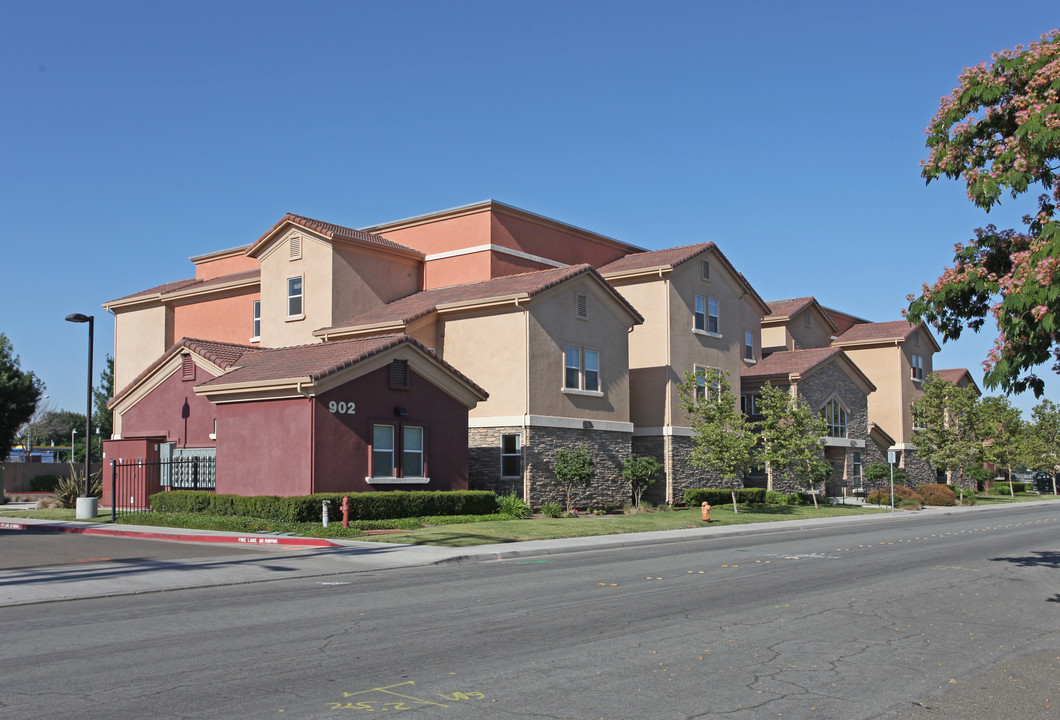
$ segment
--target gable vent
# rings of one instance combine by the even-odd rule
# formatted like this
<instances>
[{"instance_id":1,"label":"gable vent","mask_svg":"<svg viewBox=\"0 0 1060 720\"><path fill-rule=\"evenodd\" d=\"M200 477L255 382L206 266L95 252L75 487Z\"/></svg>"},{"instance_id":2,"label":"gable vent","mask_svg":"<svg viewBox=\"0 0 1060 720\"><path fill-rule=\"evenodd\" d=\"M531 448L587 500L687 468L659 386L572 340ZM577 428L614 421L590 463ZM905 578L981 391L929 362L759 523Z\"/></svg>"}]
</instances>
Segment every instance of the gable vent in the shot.
<instances>
[{"instance_id":1,"label":"gable vent","mask_svg":"<svg viewBox=\"0 0 1060 720\"><path fill-rule=\"evenodd\" d=\"M394 360L391 364L391 385L394 387L408 387L408 365L406 360Z\"/></svg>"},{"instance_id":2,"label":"gable vent","mask_svg":"<svg viewBox=\"0 0 1060 720\"><path fill-rule=\"evenodd\" d=\"M290 260L298 260L302 258L302 238L299 236L292 236L289 241L290 255Z\"/></svg>"},{"instance_id":3,"label":"gable vent","mask_svg":"<svg viewBox=\"0 0 1060 720\"><path fill-rule=\"evenodd\" d=\"M588 315L587 296L583 294L579 293L576 298L577 302L577 317L579 318L586 319Z\"/></svg>"},{"instance_id":4,"label":"gable vent","mask_svg":"<svg viewBox=\"0 0 1060 720\"><path fill-rule=\"evenodd\" d=\"M185 381L195 381L195 364L191 355L184 354L186 355L182 355L182 379Z\"/></svg>"}]
</instances>

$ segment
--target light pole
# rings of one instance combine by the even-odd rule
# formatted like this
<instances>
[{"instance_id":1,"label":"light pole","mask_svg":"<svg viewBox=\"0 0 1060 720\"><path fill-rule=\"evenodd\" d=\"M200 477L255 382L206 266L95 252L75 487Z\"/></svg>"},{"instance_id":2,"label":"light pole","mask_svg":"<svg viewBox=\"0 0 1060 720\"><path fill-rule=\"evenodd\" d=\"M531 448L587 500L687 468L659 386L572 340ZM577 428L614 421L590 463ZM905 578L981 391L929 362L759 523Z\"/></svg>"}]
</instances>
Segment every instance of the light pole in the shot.
<instances>
[{"instance_id":1,"label":"light pole","mask_svg":"<svg viewBox=\"0 0 1060 720\"><path fill-rule=\"evenodd\" d=\"M75 436L77 431L74 427L71 431L71 449L70 464L73 465L75 456Z\"/></svg>"},{"instance_id":2,"label":"light pole","mask_svg":"<svg viewBox=\"0 0 1060 720\"><path fill-rule=\"evenodd\" d=\"M64 320L75 323L88 323L88 368L85 436L86 440L86 449L84 465L84 486L82 496L78 499L77 506L76 519L94 519L96 515L96 498L89 495L90 454L89 450L92 432L92 375L94 316L88 316L78 313L67 315ZM90 516L86 515L91 512Z\"/></svg>"}]
</instances>

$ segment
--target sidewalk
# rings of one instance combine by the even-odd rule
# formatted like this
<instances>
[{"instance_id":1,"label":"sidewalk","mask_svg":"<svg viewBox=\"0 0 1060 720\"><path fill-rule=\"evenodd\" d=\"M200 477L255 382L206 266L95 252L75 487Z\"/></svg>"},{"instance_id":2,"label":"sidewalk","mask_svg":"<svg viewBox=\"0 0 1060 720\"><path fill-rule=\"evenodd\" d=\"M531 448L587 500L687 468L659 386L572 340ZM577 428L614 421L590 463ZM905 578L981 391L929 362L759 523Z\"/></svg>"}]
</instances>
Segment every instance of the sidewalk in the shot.
<instances>
[{"instance_id":1,"label":"sidewalk","mask_svg":"<svg viewBox=\"0 0 1060 720\"><path fill-rule=\"evenodd\" d=\"M0 571L0 606L133 594L197 587L245 584L277 579L312 578L375 570L453 563L497 561L675 542L694 542L716 537L755 535L831 526L913 522L924 517L967 513L997 508L1026 508L1023 504L1001 506L948 508L931 507L915 512L882 513L871 516L846 516L809 520L790 520L753 524L497 544L457 548L298 537L156 527L11 518L0 518L0 532L51 531L200 543L229 543L234 547L260 549L260 554L237 553L230 556L160 562L95 562L91 564ZM1060 505L1060 500L1037 502L1031 507Z\"/></svg>"}]
</instances>

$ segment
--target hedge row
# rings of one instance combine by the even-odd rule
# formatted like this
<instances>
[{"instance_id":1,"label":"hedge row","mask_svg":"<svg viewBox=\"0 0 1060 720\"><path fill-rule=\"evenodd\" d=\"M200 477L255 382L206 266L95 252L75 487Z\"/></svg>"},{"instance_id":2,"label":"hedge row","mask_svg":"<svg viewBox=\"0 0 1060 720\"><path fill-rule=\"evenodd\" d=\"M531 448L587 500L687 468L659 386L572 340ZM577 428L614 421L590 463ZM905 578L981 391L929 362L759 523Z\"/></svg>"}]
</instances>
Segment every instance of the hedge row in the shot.
<instances>
[{"instance_id":1,"label":"hedge row","mask_svg":"<svg viewBox=\"0 0 1060 720\"><path fill-rule=\"evenodd\" d=\"M686 489L684 495L684 503L691 507L697 507L706 502L713 506L733 502L730 489ZM766 499L766 490L762 488L746 488L736 490L736 503L753 504L764 504Z\"/></svg>"},{"instance_id":2,"label":"hedge row","mask_svg":"<svg viewBox=\"0 0 1060 720\"><path fill-rule=\"evenodd\" d=\"M1016 481L998 481L993 483L989 491L992 494L1003 494L1007 495L1013 493L1028 492L1028 483ZM1010 484L1012 488L1010 492Z\"/></svg>"},{"instance_id":3,"label":"hedge row","mask_svg":"<svg viewBox=\"0 0 1060 720\"><path fill-rule=\"evenodd\" d=\"M318 522L321 518L323 501L330 501L329 514L333 520L342 520L341 503L344 496L350 498L350 520L375 520L430 516L459 515L488 515L498 512L496 494L488 491L401 491L379 492L323 493L305 496L284 497L276 496L246 496L195 491L170 491L152 495L150 501L152 510L161 513L202 513L231 517L249 517L286 522Z\"/></svg>"}]
</instances>

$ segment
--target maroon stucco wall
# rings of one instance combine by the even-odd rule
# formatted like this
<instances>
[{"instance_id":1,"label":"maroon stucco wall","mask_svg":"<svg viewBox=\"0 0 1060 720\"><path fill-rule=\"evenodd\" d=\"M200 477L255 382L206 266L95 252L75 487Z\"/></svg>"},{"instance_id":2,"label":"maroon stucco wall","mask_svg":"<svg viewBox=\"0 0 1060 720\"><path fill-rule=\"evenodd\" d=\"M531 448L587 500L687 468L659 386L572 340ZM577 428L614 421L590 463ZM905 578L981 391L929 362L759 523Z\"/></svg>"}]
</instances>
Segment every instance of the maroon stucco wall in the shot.
<instances>
[{"instance_id":1,"label":"maroon stucco wall","mask_svg":"<svg viewBox=\"0 0 1060 720\"><path fill-rule=\"evenodd\" d=\"M467 490L468 435L466 407L410 369L408 389L391 389L390 370L387 366L321 395L315 404L316 425L315 492L347 492L396 489L415 490ZM426 475L430 477L430 484L400 485L367 484L364 479L370 475L369 453L372 425L376 422L424 426ZM330 412L331 401L357 404L354 414ZM396 417L394 407L404 407L408 415Z\"/></svg>"},{"instance_id":2,"label":"maroon stucco wall","mask_svg":"<svg viewBox=\"0 0 1060 720\"><path fill-rule=\"evenodd\" d=\"M195 381L183 381L180 369L164 380L161 384L122 415L121 434L123 438L155 436L163 437L181 447L214 447L215 443L208 436L214 432L214 421L217 416L216 406L207 399L196 395L193 389L196 384L205 382L215 377L198 366Z\"/></svg>"},{"instance_id":3,"label":"maroon stucco wall","mask_svg":"<svg viewBox=\"0 0 1060 720\"><path fill-rule=\"evenodd\" d=\"M313 400L305 398L218 404L217 463L217 494L230 493L245 495L274 495L287 496L311 494L312 422Z\"/></svg>"},{"instance_id":4,"label":"maroon stucco wall","mask_svg":"<svg viewBox=\"0 0 1060 720\"><path fill-rule=\"evenodd\" d=\"M118 464L134 463L142 460L147 463L157 463L160 457L159 444L165 441L162 437L154 438L137 438L103 441L103 466L101 476L103 495L101 499L102 507L113 507L112 490L114 486L111 460ZM140 498L141 502L152 492L158 491L152 483L149 488L146 480L148 473L135 473L119 469L120 478L138 478L139 482L132 486L125 484L119 491L120 497L131 494ZM124 499L119 506L124 507L130 502Z\"/></svg>"}]
</instances>

